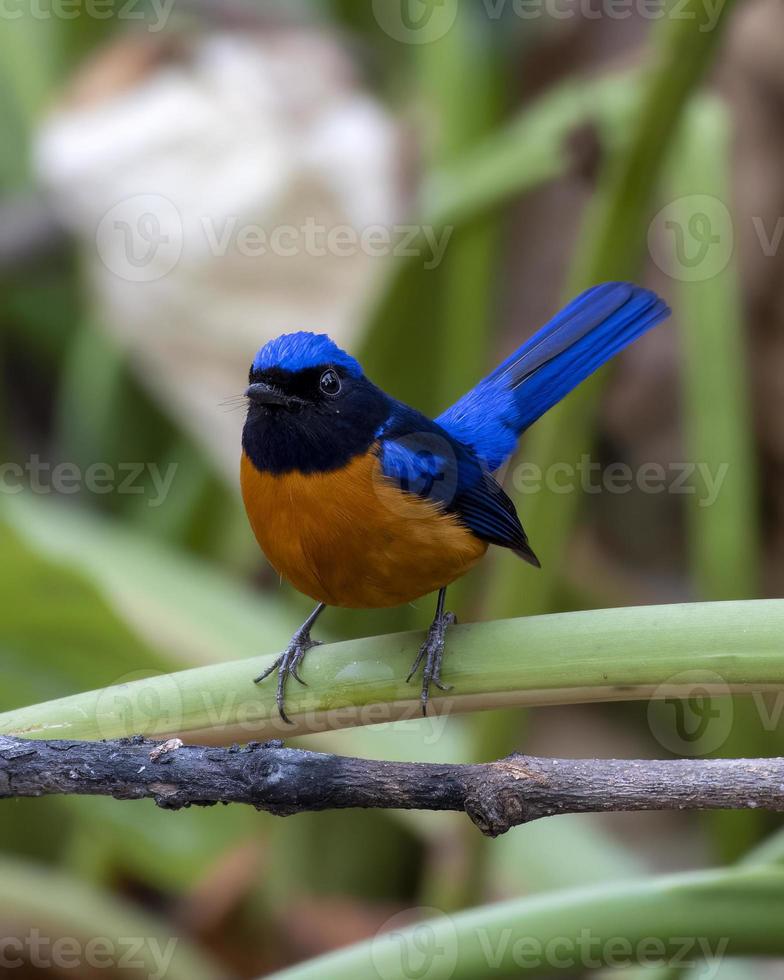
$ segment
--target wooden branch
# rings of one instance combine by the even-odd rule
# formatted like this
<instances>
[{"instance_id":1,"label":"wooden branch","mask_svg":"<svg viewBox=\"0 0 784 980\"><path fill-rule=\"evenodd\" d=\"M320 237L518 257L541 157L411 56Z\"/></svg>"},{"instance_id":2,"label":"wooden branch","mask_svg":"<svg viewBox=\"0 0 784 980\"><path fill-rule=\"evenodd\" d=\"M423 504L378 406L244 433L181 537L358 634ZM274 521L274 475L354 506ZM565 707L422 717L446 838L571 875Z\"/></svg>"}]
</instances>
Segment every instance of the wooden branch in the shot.
<instances>
[{"instance_id":1,"label":"wooden branch","mask_svg":"<svg viewBox=\"0 0 784 980\"><path fill-rule=\"evenodd\" d=\"M220 803L244 803L278 815L347 807L465 811L483 833L494 837L514 826L558 813L678 809L729 809L762 808L784 812L784 759L732 760L597 760L548 759L514 755L487 764L455 765L376 761L287 748L279 741L220 748L184 746L177 738L161 744L140 737L108 742L27 740L0 735L0 798L69 794L108 795L120 799L151 798L164 809Z\"/></svg>"}]
</instances>

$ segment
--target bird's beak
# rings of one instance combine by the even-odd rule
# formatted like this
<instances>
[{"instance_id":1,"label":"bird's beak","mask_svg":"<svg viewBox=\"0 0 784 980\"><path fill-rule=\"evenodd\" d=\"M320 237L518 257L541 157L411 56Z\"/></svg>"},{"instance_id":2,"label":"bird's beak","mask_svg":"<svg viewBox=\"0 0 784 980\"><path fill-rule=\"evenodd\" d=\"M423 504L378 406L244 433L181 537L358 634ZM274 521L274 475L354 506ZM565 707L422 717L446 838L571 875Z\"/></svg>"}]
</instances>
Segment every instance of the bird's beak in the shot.
<instances>
[{"instance_id":1,"label":"bird's beak","mask_svg":"<svg viewBox=\"0 0 784 980\"><path fill-rule=\"evenodd\" d=\"M268 405L276 405L285 406L289 404L290 400L286 394L280 390L269 385L257 382L249 385L245 392L246 397L257 404Z\"/></svg>"}]
</instances>

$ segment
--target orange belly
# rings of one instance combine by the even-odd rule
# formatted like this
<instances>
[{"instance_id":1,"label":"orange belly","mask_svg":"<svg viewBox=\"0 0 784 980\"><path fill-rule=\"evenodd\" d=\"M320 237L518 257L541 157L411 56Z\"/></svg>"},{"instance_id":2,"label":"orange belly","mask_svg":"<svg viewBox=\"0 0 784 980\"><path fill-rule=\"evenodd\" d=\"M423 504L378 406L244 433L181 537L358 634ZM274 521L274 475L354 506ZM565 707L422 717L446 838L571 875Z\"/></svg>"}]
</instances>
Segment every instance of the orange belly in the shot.
<instances>
[{"instance_id":1,"label":"orange belly","mask_svg":"<svg viewBox=\"0 0 784 980\"><path fill-rule=\"evenodd\" d=\"M453 515L443 513L432 503L414 495L404 493L381 473L378 458L372 453L357 457L341 470L325 473L303 474L295 472L279 476L259 472L243 452L241 463L241 488L250 523L259 544L276 571L300 591L328 605L356 608L386 607L405 603L449 584L470 569L484 554L488 545L463 528Z\"/></svg>"}]
</instances>

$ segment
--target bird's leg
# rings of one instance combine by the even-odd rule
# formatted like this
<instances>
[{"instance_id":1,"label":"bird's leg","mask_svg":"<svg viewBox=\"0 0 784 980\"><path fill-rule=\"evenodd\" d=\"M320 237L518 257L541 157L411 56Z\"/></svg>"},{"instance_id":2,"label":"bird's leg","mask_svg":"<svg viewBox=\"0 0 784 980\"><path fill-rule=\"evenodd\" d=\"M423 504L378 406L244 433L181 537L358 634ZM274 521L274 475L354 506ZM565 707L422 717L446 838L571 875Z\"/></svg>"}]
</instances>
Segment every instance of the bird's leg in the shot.
<instances>
[{"instance_id":1,"label":"bird's leg","mask_svg":"<svg viewBox=\"0 0 784 980\"><path fill-rule=\"evenodd\" d=\"M283 654L279 657L264 671L254 679L254 683L260 683L276 670L278 672L276 700L280 716L286 723L293 724L284 711L284 691L286 679L290 675L304 686L306 682L299 676L298 669L299 665L307 651L313 647L319 645L321 641L311 639L310 632L315 622L325 607L325 603L319 603L305 621L294 634Z\"/></svg>"},{"instance_id":2,"label":"bird's leg","mask_svg":"<svg viewBox=\"0 0 784 980\"><path fill-rule=\"evenodd\" d=\"M453 613L444 611L446 586L439 591L435 615L428 631L427 637L416 657L407 678L408 683L424 661L422 690L420 697L423 715L427 714L430 685L434 684L439 690L448 691L452 687L443 683L440 675L445 643L446 628L457 620Z\"/></svg>"}]
</instances>

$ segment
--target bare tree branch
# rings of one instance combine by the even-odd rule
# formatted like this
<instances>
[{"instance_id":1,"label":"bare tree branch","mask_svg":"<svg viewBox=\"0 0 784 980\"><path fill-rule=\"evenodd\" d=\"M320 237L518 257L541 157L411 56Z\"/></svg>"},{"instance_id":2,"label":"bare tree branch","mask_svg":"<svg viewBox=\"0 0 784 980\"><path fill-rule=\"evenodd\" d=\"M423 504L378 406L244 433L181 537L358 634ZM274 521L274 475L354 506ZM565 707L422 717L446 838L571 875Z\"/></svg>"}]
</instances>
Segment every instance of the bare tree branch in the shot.
<instances>
[{"instance_id":1,"label":"bare tree branch","mask_svg":"<svg viewBox=\"0 0 784 980\"><path fill-rule=\"evenodd\" d=\"M183 746L179 739L160 744L137 738L107 742L27 740L0 735L0 798L69 794L108 795L120 799L152 798L159 806L170 809L219 803L244 803L278 815L347 807L465 811L484 834L495 837L516 825L558 813L677 809L734 809L757 808L784 811L784 759L728 760L599 760L548 759L514 755L486 764L454 765L376 761L286 748L278 741L227 748Z\"/></svg>"}]
</instances>

